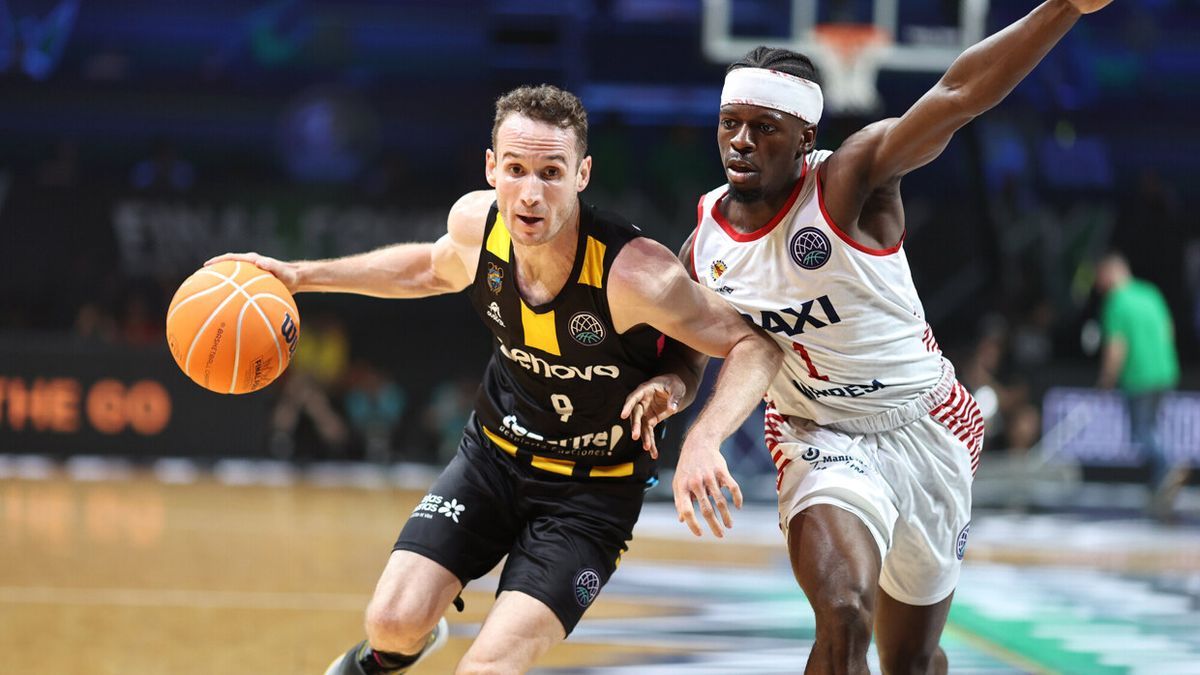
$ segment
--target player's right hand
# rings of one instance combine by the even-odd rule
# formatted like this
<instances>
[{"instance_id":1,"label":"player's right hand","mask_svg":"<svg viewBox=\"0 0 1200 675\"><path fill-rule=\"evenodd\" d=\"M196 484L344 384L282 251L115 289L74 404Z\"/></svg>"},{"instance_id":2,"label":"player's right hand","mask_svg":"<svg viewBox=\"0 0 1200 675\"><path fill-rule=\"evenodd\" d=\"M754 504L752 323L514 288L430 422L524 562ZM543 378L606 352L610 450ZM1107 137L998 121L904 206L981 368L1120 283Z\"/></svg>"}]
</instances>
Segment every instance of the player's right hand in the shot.
<instances>
[{"instance_id":1,"label":"player's right hand","mask_svg":"<svg viewBox=\"0 0 1200 675\"><path fill-rule=\"evenodd\" d=\"M727 464L719 450L719 446L708 448L702 444L685 441L677 465L672 484L675 504L680 522L684 522L695 536L702 536L702 529L696 517L694 502L716 538L723 538L723 528L732 528L732 519L722 487L728 490L736 508L740 509L742 505L742 494L740 488L729 472ZM716 519L719 512L720 520Z\"/></svg>"},{"instance_id":2,"label":"player's right hand","mask_svg":"<svg viewBox=\"0 0 1200 675\"><path fill-rule=\"evenodd\" d=\"M680 402L686 393L686 385L678 375L668 373L654 377L638 386L627 398L621 413L622 420L631 418L631 436L633 440L641 440L643 447L654 459L658 458L654 429L658 424L679 411Z\"/></svg>"},{"instance_id":3,"label":"player's right hand","mask_svg":"<svg viewBox=\"0 0 1200 675\"><path fill-rule=\"evenodd\" d=\"M291 293L297 293L299 286L299 272L297 264L282 261L253 252L245 253L226 253L212 258L205 262L203 266L208 266L225 261L238 261L250 263L261 269L270 273L280 280Z\"/></svg>"}]
</instances>

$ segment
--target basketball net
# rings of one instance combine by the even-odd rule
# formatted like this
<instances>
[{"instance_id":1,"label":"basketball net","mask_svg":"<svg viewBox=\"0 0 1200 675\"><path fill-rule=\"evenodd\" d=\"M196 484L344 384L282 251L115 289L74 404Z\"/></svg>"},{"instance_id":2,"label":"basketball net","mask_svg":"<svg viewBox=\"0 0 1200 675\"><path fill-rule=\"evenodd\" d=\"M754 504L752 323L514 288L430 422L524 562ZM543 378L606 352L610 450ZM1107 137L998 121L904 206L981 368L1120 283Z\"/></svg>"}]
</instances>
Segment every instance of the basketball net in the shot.
<instances>
[{"instance_id":1,"label":"basketball net","mask_svg":"<svg viewBox=\"0 0 1200 675\"><path fill-rule=\"evenodd\" d=\"M876 83L881 62L892 42L886 32L871 24L839 24L819 24L814 27L812 38L820 48L811 54L821 72L826 109L832 114L867 114L877 112L882 106Z\"/></svg>"}]
</instances>

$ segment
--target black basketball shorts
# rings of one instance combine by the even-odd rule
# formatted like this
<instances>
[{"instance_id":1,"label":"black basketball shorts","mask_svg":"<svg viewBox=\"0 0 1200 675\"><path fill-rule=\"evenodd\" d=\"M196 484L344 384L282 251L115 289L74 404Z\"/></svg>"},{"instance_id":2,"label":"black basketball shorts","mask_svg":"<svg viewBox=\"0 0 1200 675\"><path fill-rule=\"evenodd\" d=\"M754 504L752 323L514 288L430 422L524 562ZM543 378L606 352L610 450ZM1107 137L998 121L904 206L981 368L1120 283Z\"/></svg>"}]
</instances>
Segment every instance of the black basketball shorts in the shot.
<instances>
[{"instance_id":1,"label":"black basketball shorts","mask_svg":"<svg viewBox=\"0 0 1200 675\"><path fill-rule=\"evenodd\" d=\"M457 576L464 585L486 574L507 554L497 591L516 590L538 599L554 611L568 636L618 565L621 553L626 550L643 503L644 485L636 482L586 482L546 473L530 466L523 466L486 440L472 417L454 458L411 514L393 549L412 551L439 563Z\"/></svg>"}]
</instances>

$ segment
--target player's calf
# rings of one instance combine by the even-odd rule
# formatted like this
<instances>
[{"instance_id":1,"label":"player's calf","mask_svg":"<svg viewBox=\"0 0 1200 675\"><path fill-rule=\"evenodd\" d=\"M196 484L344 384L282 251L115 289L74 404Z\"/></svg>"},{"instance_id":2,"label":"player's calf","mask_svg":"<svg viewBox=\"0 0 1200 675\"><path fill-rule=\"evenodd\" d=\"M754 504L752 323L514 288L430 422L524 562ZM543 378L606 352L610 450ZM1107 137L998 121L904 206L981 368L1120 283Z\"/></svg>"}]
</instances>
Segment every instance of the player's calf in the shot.
<instances>
[{"instance_id":1,"label":"player's calf","mask_svg":"<svg viewBox=\"0 0 1200 675\"><path fill-rule=\"evenodd\" d=\"M922 649L920 645L908 645L890 648L880 644L878 648L881 668L884 675L945 675L948 671L948 659L943 649L939 646L931 651Z\"/></svg>"}]
</instances>

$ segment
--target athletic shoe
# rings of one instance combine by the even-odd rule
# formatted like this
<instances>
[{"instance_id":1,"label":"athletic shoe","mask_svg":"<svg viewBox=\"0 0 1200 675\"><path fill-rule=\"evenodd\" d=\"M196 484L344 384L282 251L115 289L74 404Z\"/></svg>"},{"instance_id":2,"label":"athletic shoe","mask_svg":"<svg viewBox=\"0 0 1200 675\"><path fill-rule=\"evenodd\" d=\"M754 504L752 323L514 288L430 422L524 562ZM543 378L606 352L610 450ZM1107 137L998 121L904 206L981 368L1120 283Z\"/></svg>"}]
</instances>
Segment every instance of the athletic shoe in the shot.
<instances>
[{"instance_id":1,"label":"athletic shoe","mask_svg":"<svg viewBox=\"0 0 1200 675\"><path fill-rule=\"evenodd\" d=\"M376 664L369 646L365 640L356 645L346 653L335 658L326 670L324 675L402 675L418 664L431 654L444 646L448 638L448 622L442 617L428 637L426 644L415 660L407 666L396 670L384 671Z\"/></svg>"}]
</instances>

